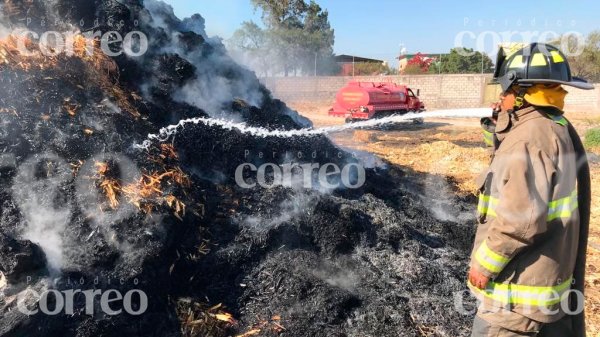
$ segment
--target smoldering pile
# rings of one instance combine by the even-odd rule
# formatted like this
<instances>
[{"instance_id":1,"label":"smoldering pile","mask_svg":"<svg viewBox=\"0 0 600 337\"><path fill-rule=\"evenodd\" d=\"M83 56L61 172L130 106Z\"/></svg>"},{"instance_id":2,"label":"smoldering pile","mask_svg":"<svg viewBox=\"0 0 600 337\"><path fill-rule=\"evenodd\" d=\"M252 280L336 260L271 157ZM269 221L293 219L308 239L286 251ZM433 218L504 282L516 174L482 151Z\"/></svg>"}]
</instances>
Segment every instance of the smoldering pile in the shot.
<instances>
[{"instance_id":1,"label":"smoldering pile","mask_svg":"<svg viewBox=\"0 0 600 337\"><path fill-rule=\"evenodd\" d=\"M420 182L409 182L398 167L378 166L367 169L365 183L360 189L328 189L279 186L242 188L235 181L235 169L242 164L305 162L342 166L362 161L335 147L326 137L282 139L258 138L217 127L198 125L185 128L166 142L154 142L145 152L133 148L151 133L187 117L213 117L229 119L272 129L290 130L304 127L309 123L271 96L252 73L232 62L218 39L207 38L201 16L178 20L167 5L154 1L3 0L0 51L0 147L2 151L0 235L0 335L5 336L308 336L464 336L470 318L454 309L455 294L464 290L464 277L473 224L436 220L418 196ZM74 296L73 312L25 315L17 303L30 310L41 309L33 291L112 290L124 294L135 289L146 293L149 301L143 313L109 315L96 300L90 309L84 296ZM143 32L150 43L142 56L107 56L84 32ZM73 54L40 55L34 40L9 34L24 27L41 35L44 31L75 32ZM19 42L35 54L26 58L18 53ZM461 200L452 200L454 209L470 211ZM129 308L134 312L144 306L138 303ZM299 152L316 156L297 157ZM249 183L257 177L244 176ZM123 48L118 41L111 48Z\"/></svg>"}]
</instances>

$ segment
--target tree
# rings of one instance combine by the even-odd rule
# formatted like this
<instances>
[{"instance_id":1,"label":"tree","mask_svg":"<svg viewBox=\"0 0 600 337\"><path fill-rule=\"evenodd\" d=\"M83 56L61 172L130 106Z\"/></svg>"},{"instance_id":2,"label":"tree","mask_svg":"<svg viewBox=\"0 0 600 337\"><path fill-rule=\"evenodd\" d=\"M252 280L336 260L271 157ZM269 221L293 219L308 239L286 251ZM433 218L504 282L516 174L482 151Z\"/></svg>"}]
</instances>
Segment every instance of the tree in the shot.
<instances>
[{"instance_id":1,"label":"tree","mask_svg":"<svg viewBox=\"0 0 600 337\"><path fill-rule=\"evenodd\" d=\"M232 37L229 41L230 45L236 48L243 50L254 51L262 49L266 45L267 39L266 33L259 26L250 20L249 22L243 22L241 28L235 31Z\"/></svg>"},{"instance_id":2,"label":"tree","mask_svg":"<svg viewBox=\"0 0 600 337\"><path fill-rule=\"evenodd\" d=\"M388 63L365 62L360 63L356 63L354 66L354 75L358 76L363 75L369 76L386 75L396 75L395 69L390 68L387 64Z\"/></svg>"},{"instance_id":3,"label":"tree","mask_svg":"<svg viewBox=\"0 0 600 337\"><path fill-rule=\"evenodd\" d=\"M562 36L559 40L551 41L549 42L560 47L564 53L568 55L567 57L573 76L581 77L589 81L596 82L600 81L600 31L592 31L583 41L574 35L570 35Z\"/></svg>"},{"instance_id":4,"label":"tree","mask_svg":"<svg viewBox=\"0 0 600 337\"><path fill-rule=\"evenodd\" d=\"M331 27L328 18L328 12L324 10L314 1L307 3L303 0L285 0L281 1L269 0L252 0L253 5L262 12L262 19L265 27L264 31L254 23L244 23L240 29L234 33L230 46L235 49L248 51L253 50L262 51L254 54L259 56L276 71L284 73L286 76L291 73L297 74L299 71L306 74L313 74L316 70L319 74L335 72L338 68L333 61L334 31ZM253 38L256 34L261 38Z\"/></svg>"},{"instance_id":5,"label":"tree","mask_svg":"<svg viewBox=\"0 0 600 337\"><path fill-rule=\"evenodd\" d=\"M300 65L304 73L310 73L318 69L319 59L323 60L332 59L333 57L334 31L331 27L328 18L328 12L323 10L316 2L311 1L306 9L306 13L303 24L303 30L301 35L301 39L297 41L300 47L299 54ZM317 65L317 69L315 69L315 62Z\"/></svg>"},{"instance_id":6,"label":"tree","mask_svg":"<svg viewBox=\"0 0 600 337\"><path fill-rule=\"evenodd\" d=\"M276 28L284 26L296 20L304 14L307 9L307 5L304 0L252 0L253 7L262 9L262 17L263 21L268 28Z\"/></svg>"},{"instance_id":7,"label":"tree","mask_svg":"<svg viewBox=\"0 0 600 337\"><path fill-rule=\"evenodd\" d=\"M243 22L241 28L235 31L232 37L226 42L229 49L234 51L235 56L242 62L259 73L261 76L268 76L268 73L271 67L268 56L270 52L268 34L254 22L251 21L247 22Z\"/></svg>"},{"instance_id":8,"label":"tree","mask_svg":"<svg viewBox=\"0 0 600 337\"><path fill-rule=\"evenodd\" d=\"M480 52L476 52L472 49L462 48L452 48L449 54L443 55L430 67L429 72L432 73L448 73L452 74L471 73L491 73L493 70L493 63L489 56Z\"/></svg>"}]
</instances>

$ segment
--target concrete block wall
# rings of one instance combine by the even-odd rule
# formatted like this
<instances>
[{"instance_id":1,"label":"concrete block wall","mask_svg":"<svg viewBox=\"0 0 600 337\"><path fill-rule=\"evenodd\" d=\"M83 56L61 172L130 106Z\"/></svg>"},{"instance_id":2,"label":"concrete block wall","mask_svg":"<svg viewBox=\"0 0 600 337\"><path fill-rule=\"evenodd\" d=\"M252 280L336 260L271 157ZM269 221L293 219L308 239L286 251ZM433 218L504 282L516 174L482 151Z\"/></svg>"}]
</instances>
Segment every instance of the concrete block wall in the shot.
<instances>
[{"instance_id":1,"label":"concrete block wall","mask_svg":"<svg viewBox=\"0 0 600 337\"><path fill-rule=\"evenodd\" d=\"M266 78L260 79L275 97L287 102L319 102L334 101L337 91L351 81L393 82L407 85L415 91L420 89L420 95L428 109L482 107L490 105L485 100L486 87L491 78L491 74L445 74L443 75L417 75L383 76L337 77L290 77ZM600 85L596 90L589 91L567 88L570 93L567 97L567 109L577 111L600 111Z\"/></svg>"},{"instance_id":2,"label":"concrete block wall","mask_svg":"<svg viewBox=\"0 0 600 337\"><path fill-rule=\"evenodd\" d=\"M580 112L600 112L600 84L596 84L594 90L584 90L568 87L564 87L569 93L566 98L565 103L565 110L569 111Z\"/></svg>"}]
</instances>

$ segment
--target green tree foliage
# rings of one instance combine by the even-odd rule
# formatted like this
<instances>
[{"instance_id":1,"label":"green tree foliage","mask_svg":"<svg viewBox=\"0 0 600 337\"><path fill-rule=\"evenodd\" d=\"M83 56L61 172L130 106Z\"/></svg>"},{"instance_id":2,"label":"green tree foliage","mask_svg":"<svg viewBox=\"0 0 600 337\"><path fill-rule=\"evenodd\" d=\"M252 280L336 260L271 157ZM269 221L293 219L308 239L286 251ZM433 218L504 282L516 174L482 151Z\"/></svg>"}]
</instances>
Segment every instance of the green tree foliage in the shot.
<instances>
[{"instance_id":1,"label":"green tree foliage","mask_svg":"<svg viewBox=\"0 0 600 337\"><path fill-rule=\"evenodd\" d=\"M574 35L570 35L562 36L559 40L551 41L552 44L560 48L567 56L571 70L573 75L586 79L593 82L600 82L600 31L597 30L592 32L583 40L579 39Z\"/></svg>"},{"instance_id":2,"label":"green tree foliage","mask_svg":"<svg viewBox=\"0 0 600 337\"><path fill-rule=\"evenodd\" d=\"M262 76L267 76L271 66L269 59L270 48L268 48L269 40L267 33L255 23L250 21L251 22L243 22L241 28L235 31L232 37L227 42L229 48L240 52L246 57L243 61L256 71Z\"/></svg>"},{"instance_id":3,"label":"green tree foliage","mask_svg":"<svg viewBox=\"0 0 600 337\"><path fill-rule=\"evenodd\" d=\"M304 0L252 0L252 4L257 8L262 9L262 18L266 26L270 28L277 28L285 26L289 27L296 21L305 14L308 6Z\"/></svg>"},{"instance_id":4,"label":"green tree foliage","mask_svg":"<svg viewBox=\"0 0 600 337\"><path fill-rule=\"evenodd\" d=\"M482 58L483 60L483 73L489 73L493 72L493 63L489 56L480 52L473 51L473 49L463 48L452 48L449 54L443 55L434 62L429 69L430 73L456 74L475 73L482 73Z\"/></svg>"},{"instance_id":5,"label":"green tree foliage","mask_svg":"<svg viewBox=\"0 0 600 337\"><path fill-rule=\"evenodd\" d=\"M267 36L264 30L259 27L256 23L251 21L249 22L243 22L241 28L235 31L232 37L229 41L234 47L244 50L253 51L259 50L265 46L267 42Z\"/></svg>"},{"instance_id":6,"label":"green tree foliage","mask_svg":"<svg viewBox=\"0 0 600 337\"><path fill-rule=\"evenodd\" d=\"M252 0L253 5L262 12L262 18L265 28L263 29L251 22L244 23L241 28L237 30L229 43L230 47L241 50L254 52L268 64L273 72L280 72L286 75L293 73L314 74L315 68L319 74L326 74L335 72L339 69L333 60L334 31L331 27L328 18L328 12L324 10L314 1L307 3L303 0ZM252 38L253 34L260 38Z\"/></svg>"}]
</instances>

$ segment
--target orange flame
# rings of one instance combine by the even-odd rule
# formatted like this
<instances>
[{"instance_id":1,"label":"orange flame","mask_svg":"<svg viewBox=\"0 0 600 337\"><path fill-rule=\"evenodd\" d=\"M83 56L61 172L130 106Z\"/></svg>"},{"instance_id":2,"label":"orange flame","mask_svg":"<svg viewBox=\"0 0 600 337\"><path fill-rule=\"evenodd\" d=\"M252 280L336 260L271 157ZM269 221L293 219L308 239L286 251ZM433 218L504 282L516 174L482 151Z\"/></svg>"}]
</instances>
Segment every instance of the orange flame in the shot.
<instances>
[{"instance_id":1,"label":"orange flame","mask_svg":"<svg viewBox=\"0 0 600 337\"><path fill-rule=\"evenodd\" d=\"M97 177L102 180L99 185L102 190L108 201L109 205L113 210L118 208L119 204L118 197L121 190L121 187L118 181L114 179L106 177L109 169L108 164L104 162L95 162L95 166L97 170Z\"/></svg>"},{"instance_id":2,"label":"orange flame","mask_svg":"<svg viewBox=\"0 0 600 337\"><path fill-rule=\"evenodd\" d=\"M162 204L163 203L170 207L174 211L174 215L181 220L185 213L186 209L186 205L175 196L171 194L165 196L161 186L166 183L174 183L185 188L191 186L191 182L188 176L178 167L160 174L156 172L149 174L144 174L138 182L123 187L123 192L130 202L149 214L153 208L152 203Z\"/></svg>"},{"instance_id":3,"label":"orange flame","mask_svg":"<svg viewBox=\"0 0 600 337\"><path fill-rule=\"evenodd\" d=\"M234 320L232 315L228 313L223 313L219 314L215 314L214 317L218 320L225 322L227 322L233 324L235 323L235 320Z\"/></svg>"},{"instance_id":4,"label":"orange flame","mask_svg":"<svg viewBox=\"0 0 600 337\"><path fill-rule=\"evenodd\" d=\"M261 334L261 329L253 329L240 335L235 336L237 337L248 337L258 335L260 332Z\"/></svg>"},{"instance_id":5,"label":"orange flame","mask_svg":"<svg viewBox=\"0 0 600 337\"><path fill-rule=\"evenodd\" d=\"M95 162L96 172L95 178L100 180L98 185L102 190L109 204L110 208L117 209L119 205L119 197L122 193L128 201L146 213L151 213L154 207L161 204L165 204L170 207L177 218L183 221L186 211L186 205L173 194L169 194L165 195L162 189L162 184L177 184L185 188L190 186L191 182L188 176L179 168L172 169L159 174L155 172L151 174L145 174L135 183L122 186L117 179L111 178L108 175L110 168L108 163L104 162Z\"/></svg>"}]
</instances>

